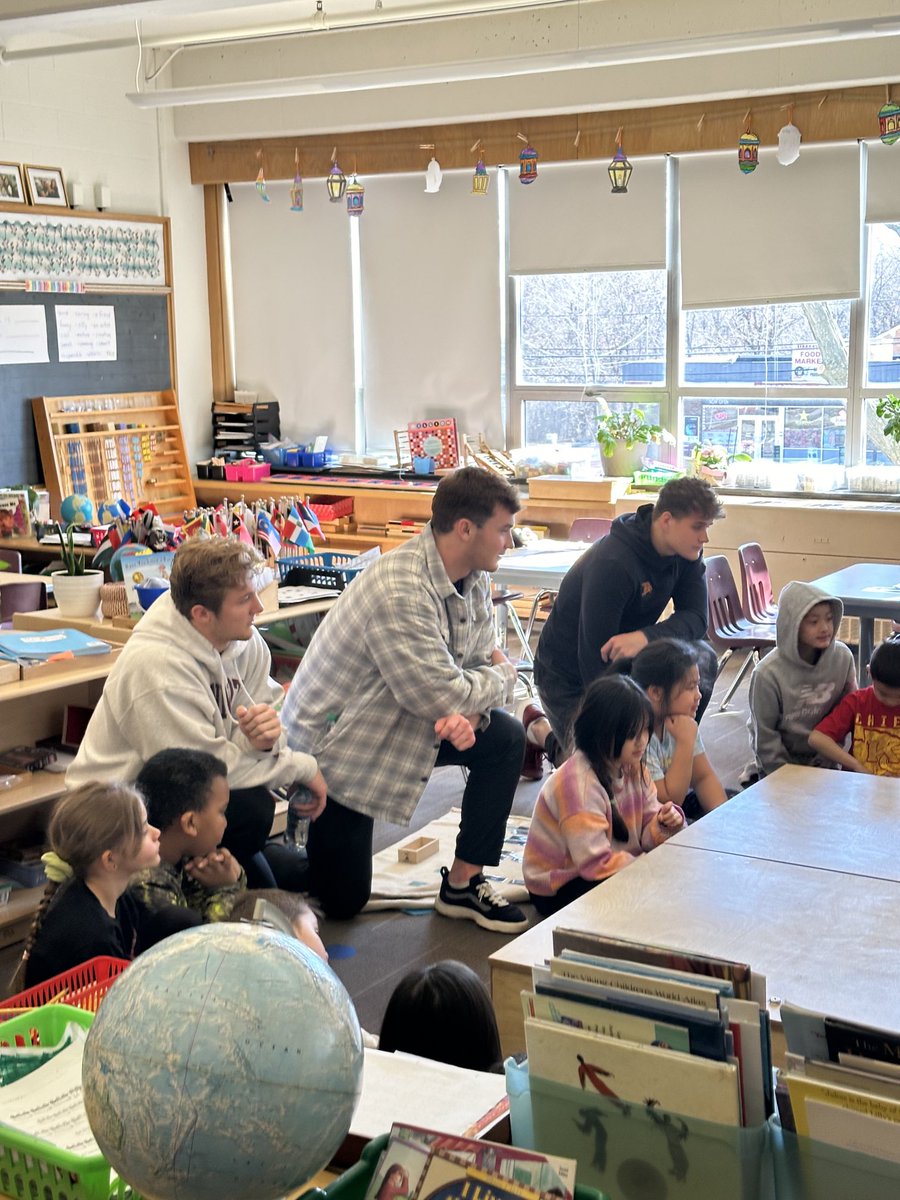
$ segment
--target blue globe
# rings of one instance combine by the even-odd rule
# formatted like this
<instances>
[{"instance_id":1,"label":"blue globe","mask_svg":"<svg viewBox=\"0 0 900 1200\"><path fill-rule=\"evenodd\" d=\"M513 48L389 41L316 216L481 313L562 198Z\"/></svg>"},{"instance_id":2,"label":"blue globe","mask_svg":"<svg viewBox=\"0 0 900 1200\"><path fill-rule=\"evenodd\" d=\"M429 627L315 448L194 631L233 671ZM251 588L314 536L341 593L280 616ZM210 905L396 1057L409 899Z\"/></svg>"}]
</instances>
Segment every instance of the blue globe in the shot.
<instances>
[{"instance_id":1,"label":"blue globe","mask_svg":"<svg viewBox=\"0 0 900 1200\"><path fill-rule=\"evenodd\" d=\"M298 940L260 925L213 924L174 935L138 958L117 980L101 1005L85 1044L83 1067L84 1103L95 1139L115 1171L149 1200L220 1200L231 1195L246 1200L274 1200L299 1187L328 1162L348 1132L361 1087L363 1053L359 1025L348 994L328 966Z\"/></svg>"},{"instance_id":2,"label":"blue globe","mask_svg":"<svg viewBox=\"0 0 900 1200\"><path fill-rule=\"evenodd\" d=\"M93 504L89 497L79 494L72 494L63 499L60 506L61 519L67 525L88 525L93 521L94 509Z\"/></svg>"}]
</instances>

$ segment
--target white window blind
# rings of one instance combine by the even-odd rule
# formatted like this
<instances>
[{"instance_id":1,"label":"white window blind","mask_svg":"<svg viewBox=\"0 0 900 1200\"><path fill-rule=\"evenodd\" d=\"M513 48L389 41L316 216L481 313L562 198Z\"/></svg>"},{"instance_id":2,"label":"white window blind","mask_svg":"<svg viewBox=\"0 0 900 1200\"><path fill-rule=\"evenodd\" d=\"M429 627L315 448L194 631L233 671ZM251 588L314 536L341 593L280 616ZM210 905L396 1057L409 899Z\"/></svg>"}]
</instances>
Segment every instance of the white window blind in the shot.
<instances>
[{"instance_id":1,"label":"white window blind","mask_svg":"<svg viewBox=\"0 0 900 1200\"><path fill-rule=\"evenodd\" d=\"M233 202L229 207L235 336L236 381L239 387L259 391L261 399L279 400L282 434L307 442L320 432L328 435L330 444L341 449L355 446L355 413L350 246L346 205L329 203L323 179L304 180L304 212L291 212L288 182L268 183L269 204L262 201L253 184L232 185Z\"/></svg>"},{"instance_id":2,"label":"white window blind","mask_svg":"<svg viewBox=\"0 0 900 1200\"><path fill-rule=\"evenodd\" d=\"M860 290L860 201L859 146L804 146L798 160L787 168L777 163L774 147L760 150L758 169L746 176L738 169L737 150L683 157L679 163L680 188L682 304L686 309L856 297Z\"/></svg>"},{"instance_id":3,"label":"white window blind","mask_svg":"<svg viewBox=\"0 0 900 1200\"><path fill-rule=\"evenodd\" d=\"M866 145L867 172L866 219L867 223L890 223L900 221L900 144L889 146L877 142Z\"/></svg>"},{"instance_id":4,"label":"white window blind","mask_svg":"<svg viewBox=\"0 0 900 1200\"><path fill-rule=\"evenodd\" d=\"M424 193L424 171L415 175L376 176L366 181L366 206L361 221L360 238L365 378L366 441L370 448L393 446L393 431L417 419L456 417L460 434L483 432L490 445L503 446L504 434L500 400L501 349L499 283L499 233L495 179L487 198L471 195L471 172L445 172L439 193Z\"/></svg>"},{"instance_id":5,"label":"white window blind","mask_svg":"<svg viewBox=\"0 0 900 1200\"><path fill-rule=\"evenodd\" d=\"M526 186L520 183L516 174L510 172L510 269L513 274L665 267L666 261L666 165L664 157L635 160L627 194L612 194L605 160L540 166L537 179Z\"/></svg>"}]
</instances>

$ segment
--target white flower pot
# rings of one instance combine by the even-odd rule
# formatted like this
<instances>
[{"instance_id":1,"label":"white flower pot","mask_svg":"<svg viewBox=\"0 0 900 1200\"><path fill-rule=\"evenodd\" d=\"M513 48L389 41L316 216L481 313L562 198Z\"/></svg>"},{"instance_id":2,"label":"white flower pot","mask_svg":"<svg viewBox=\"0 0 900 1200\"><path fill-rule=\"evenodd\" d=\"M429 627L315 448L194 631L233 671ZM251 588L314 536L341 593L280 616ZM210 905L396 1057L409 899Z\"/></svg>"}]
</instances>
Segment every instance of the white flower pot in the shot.
<instances>
[{"instance_id":1,"label":"white flower pot","mask_svg":"<svg viewBox=\"0 0 900 1200\"><path fill-rule=\"evenodd\" d=\"M98 616L100 605L100 590L105 578L102 571L89 569L82 575L69 576L65 571L52 571L54 597L61 616L90 618Z\"/></svg>"},{"instance_id":2,"label":"white flower pot","mask_svg":"<svg viewBox=\"0 0 900 1200\"><path fill-rule=\"evenodd\" d=\"M612 455L608 455L601 453L604 475L608 477L629 477L641 468L644 456L648 453L649 447L646 443L637 443L632 447L628 447L623 443L618 443Z\"/></svg>"}]
</instances>

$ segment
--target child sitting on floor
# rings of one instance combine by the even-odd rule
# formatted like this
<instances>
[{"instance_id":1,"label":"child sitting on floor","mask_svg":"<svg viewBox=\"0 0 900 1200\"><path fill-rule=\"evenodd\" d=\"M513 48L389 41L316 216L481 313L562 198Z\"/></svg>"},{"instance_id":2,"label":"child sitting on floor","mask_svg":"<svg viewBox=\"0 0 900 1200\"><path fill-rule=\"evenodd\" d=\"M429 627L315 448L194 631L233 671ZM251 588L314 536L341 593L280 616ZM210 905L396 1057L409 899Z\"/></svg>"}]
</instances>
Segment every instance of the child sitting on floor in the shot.
<instances>
[{"instance_id":1,"label":"child sitting on floor","mask_svg":"<svg viewBox=\"0 0 900 1200\"><path fill-rule=\"evenodd\" d=\"M124 784L90 783L68 792L56 805L47 831L51 850L42 857L49 880L29 936L17 978L24 972L24 987L31 987L100 955L131 959L136 951L142 910L126 892L132 875L159 862L159 830L149 823L143 801L136 789Z\"/></svg>"},{"instance_id":2,"label":"child sitting on floor","mask_svg":"<svg viewBox=\"0 0 900 1200\"><path fill-rule=\"evenodd\" d=\"M317 917L302 895L281 889L274 888L246 890L239 895L232 906L229 919L233 921L253 921L257 902L261 900L273 906L287 919L297 940L303 943L324 961L328 962L328 953L320 937Z\"/></svg>"},{"instance_id":3,"label":"child sitting on floor","mask_svg":"<svg viewBox=\"0 0 900 1200\"><path fill-rule=\"evenodd\" d=\"M148 911L140 947L144 949L179 930L227 917L235 900L246 884L245 873L229 851L219 846L227 824L226 813L229 797L226 766L220 759L203 751L175 747L155 753L141 770L135 783L145 798L149 820L159 828L159 865L145 871L131 883L131 893Z\"/></svg>"},{"instance_id":4,"label":"child sitting on floor","mask_svg":"<svg viewBox=\"0 0 900 1200\"><path fill-rule=\"evenodd\" d=\"M487 988L471 968L456 960L445 960L412 971L398 983L388 1002L381 1028L379 1048L385 1051L400 1051L474 1070L485 1071L499 1069L502 1057L495 1014Z\"/></svg>"},{"instance_id":5,"label":"child sitting on floor","mask_svg":"<svg viewBox=\"0 0 900 1200\"><path fill-rule=\"evenodd\" d=\"M750 715L748 723L757 776L769 775L783 765L830 766L827 758L817 754L810 744L810 733L837 703L857 687L854 660L849 648L835 638L843 615L843 603L807 582L789 582L779 595L775 648L758 663L751 676L749 695Z\"/></svg>"},{"instance_id":6,"label":"child sitting on floor","mask_svg":"<svg viewBox=\"0 0 900 1200\"><path fill-rule=\"evenodd\" d=\"M809 744L813 751L848 770L864 773L900 778L900 638L893 636L875 647L869 665L872 686L847 694L809 736ZM852 733L851 752L843 749L844 740Z\"/></svg>"},{"instance_id":7,"label":"child sitting on floor","mask_svg":"<svg viewBox=\"0 0 900 1200\"><path fill-rule=\"evenodd\" d=\"M700 675L696 650L689 644L676 639L661 639L651 642L632 659L617 662L647 693L654 710L654 724L646 755L646 767L656 787L660 803L671 801L681 806L688 819L695 819L726 802L726 793L705 752L696 717L701 698Z\"/></svg>"},{"instance_id":8,"label":"child sitting on floor","mask_svg":"<svg viewBox=\"0 0 900 1200\"><path fill-rule=\"evenodd\" d=\"M682 809L670 801L660 804L643 760L655 719L651 701L633 679L621 675L598 679L587 688L573 726L575 753L546 781L536 804L523 856L523 877L537 911L544 916L554 913L678 831L685 824Z\"/></svg>"}]
</instances>

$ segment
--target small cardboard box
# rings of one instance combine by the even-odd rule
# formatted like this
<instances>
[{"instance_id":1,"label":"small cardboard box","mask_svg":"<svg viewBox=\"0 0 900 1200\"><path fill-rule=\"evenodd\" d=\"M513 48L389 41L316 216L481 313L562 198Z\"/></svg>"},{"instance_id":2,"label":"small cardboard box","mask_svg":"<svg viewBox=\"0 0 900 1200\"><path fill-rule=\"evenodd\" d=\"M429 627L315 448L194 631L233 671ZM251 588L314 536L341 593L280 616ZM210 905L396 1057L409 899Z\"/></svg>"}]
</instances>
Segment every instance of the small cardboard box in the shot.
<instances>
[{"instance_id":1,"label":"small cardboard box","mask_svg":"<svg viewBox=\"0 0 900 1200\"><path fill-rule=\"evenodd\" d=\"M439 842L437 838L420 836L405 844L400 846L397 853L399 862L418 863L436 854L439 848Z\"/></svg>"},{"instance_id":2,"label":"small cardboard box","mask_svg":"<svg viewBox=\"0 0 900 1200\"><path fill-rule=\"evenodd\" d=\"M532 476L528 481L529 501L552 500L557 501L612 502L626 493L631 482L630 477L604 477L596 479L575 479L560 475Z\"/></svg>"}]
</instances>

